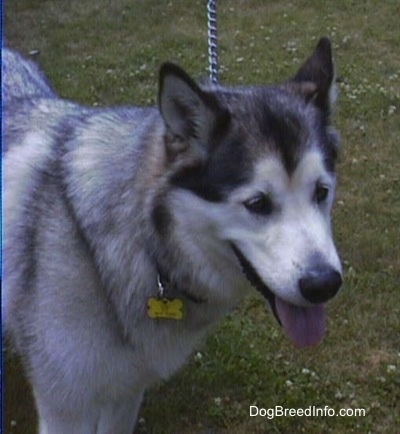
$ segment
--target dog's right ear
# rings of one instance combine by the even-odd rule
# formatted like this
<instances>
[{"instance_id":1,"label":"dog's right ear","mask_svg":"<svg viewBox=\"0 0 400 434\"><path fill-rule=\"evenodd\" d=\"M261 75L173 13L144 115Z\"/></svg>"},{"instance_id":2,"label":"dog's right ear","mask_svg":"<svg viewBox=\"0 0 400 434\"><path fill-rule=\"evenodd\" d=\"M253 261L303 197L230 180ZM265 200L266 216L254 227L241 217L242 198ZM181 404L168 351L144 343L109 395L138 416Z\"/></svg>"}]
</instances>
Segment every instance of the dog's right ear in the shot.
<instances>
[{"instance_id":1,"label":"dog's right ear","mask_svg":"<svg viewBox=\"0 0 400 434\"><path fill-rule=\"evenodd\" d=\"M213 93L202 90L192 78L186 72L176 65L171 63L164 63L160 69L158 102L160 112L164 120L169 138L167 142L168 152L175 154L184 151L189 147L198 155L203 156L209 152L213 136L217 127L220 131L226 127L229 122L230 116L227 110L223 109L217 98Z\"/></svg>"}]
</instances>

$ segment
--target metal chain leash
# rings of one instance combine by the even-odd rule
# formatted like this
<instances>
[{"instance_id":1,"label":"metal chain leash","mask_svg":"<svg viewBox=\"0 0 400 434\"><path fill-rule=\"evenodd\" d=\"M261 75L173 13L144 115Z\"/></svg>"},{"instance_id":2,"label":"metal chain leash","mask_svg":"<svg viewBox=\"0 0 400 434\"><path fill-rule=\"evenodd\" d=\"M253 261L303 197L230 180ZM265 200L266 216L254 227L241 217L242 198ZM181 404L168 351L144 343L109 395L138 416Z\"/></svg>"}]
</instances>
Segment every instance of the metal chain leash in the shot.
<instances>
[{"instance_id":1,"label":"metal chain leash","mask_svg":"<svg viewBox=\"0 0 400 434\"><path fill-rule=\"evenodd\" d=\"M214 84L218 84L219 63L218 54L218 43L217 20L217 0L208 0L207 7L207 16L208 38L208 47L209 73L210 81Z\"/></svg>"}]
</instances>

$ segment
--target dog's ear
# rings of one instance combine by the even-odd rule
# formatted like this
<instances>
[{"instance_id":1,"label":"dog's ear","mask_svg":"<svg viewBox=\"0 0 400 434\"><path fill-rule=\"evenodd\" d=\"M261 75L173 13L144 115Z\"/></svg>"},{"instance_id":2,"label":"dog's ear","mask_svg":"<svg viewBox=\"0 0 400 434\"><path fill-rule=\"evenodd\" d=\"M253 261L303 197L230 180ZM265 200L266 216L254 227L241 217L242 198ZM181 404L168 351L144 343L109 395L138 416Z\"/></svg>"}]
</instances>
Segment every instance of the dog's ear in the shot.
<instances>
[{"instance_id":1,"label":"dog's ear","mask_svg":"<svg viewBox=\"0 0 400 434\"><path fill-rule=\"evenodd\" d=\"M196 148L191 150L202 154L210 152L211 139L217 131L226 128L230 118L229 113L223 108L215 95L211 92L204 91L177 65L170 63L164 63L160 69L159 82L159 92L158 99L159 109L167 128L167 132L170 138L167 142L169 152L175 153L183 151L189 147Z\"/></svg>"},{"instance_id":2,"label":"dog's ear","mask_svg":"<svg viewBox=\"0 0 400 434\"><path fill-rule=\"evenodd\" d=\"M336 94L335 71L330 40L324 36L319 41L312 55L308 58L288 84L299 93L308 101L312 102L324 112L329 115L336 98Z\"/></svg>"}]
</instances>

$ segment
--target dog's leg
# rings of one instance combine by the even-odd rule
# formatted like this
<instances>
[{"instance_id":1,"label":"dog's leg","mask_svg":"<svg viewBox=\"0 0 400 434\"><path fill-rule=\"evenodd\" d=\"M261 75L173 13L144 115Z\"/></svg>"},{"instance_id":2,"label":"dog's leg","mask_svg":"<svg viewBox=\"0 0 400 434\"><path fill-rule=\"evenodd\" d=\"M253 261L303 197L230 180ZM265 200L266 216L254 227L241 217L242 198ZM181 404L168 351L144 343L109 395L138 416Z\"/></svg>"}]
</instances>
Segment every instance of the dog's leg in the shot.
<instances>
[{"instance_id":1,"label":"dog's leg","mask_svg":"<svg viewBox=\"0 0 400 434\"><path fill-rule=\"evenodd\" d=\"M42 402L36 399L39 421L39 434L96 434L97 432L96 419L95 415L88 412L76 414L72 414L55 412L54 409Z\"/></svg>"},{"instance_id":2,"label":"dog's leg","mask_svg":"<svg viewBox=\"0 0 400 434\"><path fill-rule=\"evenodd\" d=\"M98 423L96 434L111 434L115 433L126 434L133 434L140 405L142 401L143 393L137 394L133 399L132 397L116 402L110 402L103 405L101 412L100 419Z\"/></svg>"},{"instance_id":3,"label":"dog's leg","mask_svg":"<svg viewBox=\"0 0 400 434\"><path fill-rule=\"evenodd\" d=\"M139 391L134 397L129 396L119 401L111 401L99 403L90 407L86 410L80 409L73 413L63 413L55 412L52 406L39 399L36 399L37 406L39 414L39 434L133 434L140 405L142 401L143 391Z\"/></svg>"}]
</instances>

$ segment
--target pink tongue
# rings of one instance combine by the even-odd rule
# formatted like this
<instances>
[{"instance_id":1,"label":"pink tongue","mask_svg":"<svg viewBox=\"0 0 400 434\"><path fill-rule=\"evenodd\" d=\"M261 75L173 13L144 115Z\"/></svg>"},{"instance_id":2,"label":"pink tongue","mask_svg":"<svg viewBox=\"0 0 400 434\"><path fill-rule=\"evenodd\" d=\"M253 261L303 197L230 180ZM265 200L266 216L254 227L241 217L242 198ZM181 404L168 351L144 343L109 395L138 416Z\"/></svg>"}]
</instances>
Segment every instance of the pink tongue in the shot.
<instances>
[{"instance_id":1,"label":"pink tongue","mask_svg":"<svg viewBox=\"0 0 400 434\"><path fill-rule=\"evenodd\" d=\"M275 296L276 309L283 328L289 339L298 347L302 347L315 345L321 341L325 333L326 319L325 309L324 305L320 304L310 307L301 307L290 304Z\"/></svg>"}]
</instances>

